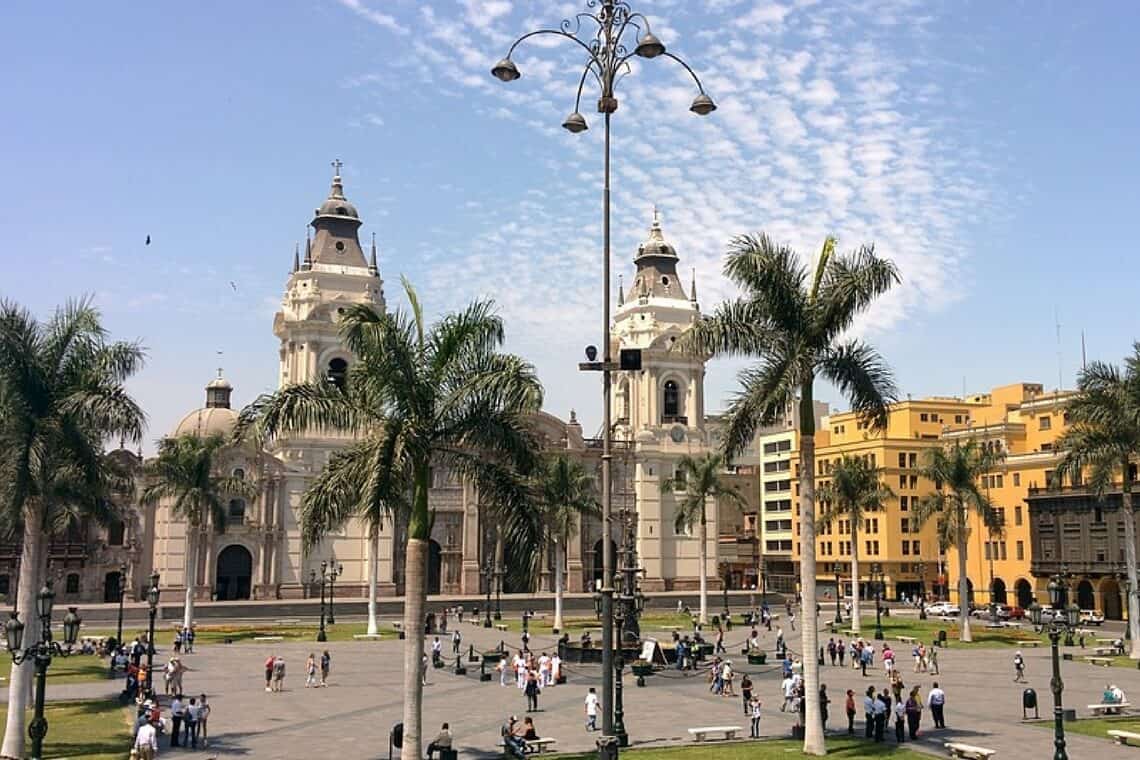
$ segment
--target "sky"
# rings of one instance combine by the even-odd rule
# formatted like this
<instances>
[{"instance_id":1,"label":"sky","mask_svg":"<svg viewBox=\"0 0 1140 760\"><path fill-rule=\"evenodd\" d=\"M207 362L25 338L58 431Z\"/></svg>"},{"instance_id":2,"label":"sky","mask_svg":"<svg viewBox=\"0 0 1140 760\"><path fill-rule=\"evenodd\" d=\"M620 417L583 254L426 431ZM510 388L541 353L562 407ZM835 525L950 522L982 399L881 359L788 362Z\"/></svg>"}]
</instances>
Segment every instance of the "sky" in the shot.
<instances>
[{"instance_id":1,"label":"sky","mask_svg":"<svg viewBox=\"0 0 1140 760\"><path fill-rule=\"evenodd\" d=\"M523 77L505 85L488 74L516 37L586 10L585 2L343 0L153 3L21 3L6 9L4 44L0 200L0 294L45 317L68 298L92 297L113 337L142 341L149 361L130 386L148 413L147 449L204 399L203 386L222 365L241 405L274 388L278 346L271 329L298 242L328 189L333 159L343 160L345 193L361 210L363 243L375 232L390 309L404 307L399 278L408 277L434 315L492 297L507 322L507 348L533 361L545 386L547 410L563 418L574 408L590 434L601 422L597 378L576 372L585 345L601 340L601 121L588 86L580 107L592 128L574 136L558 126L573 107L582 64L581 48L551 35L524 43L514 55ZM720 108L703 119L687 111L695 89L685 70L668 59L638 60L618 86L619 109L613 118L613 273L627 275L656 205L686 281L694 268L704 311L735 292L720 272L732 236L763 231L812 259L828 233L846 250L872 243L901 269L902 283L855 327L883 352L905 394L954 395L1021 380L1073 386L1085 334L1088 358L1119 361L1137 337L1135 219L1138 208L1140 100L1135 94L1140 58L1132 32L1140 23L1140 6L1132 3L843 1L647 0L635 4L667 47L690 64ZM716 360L706 379L710 413L732 395L741 364ZM844 409L842 398L826 387L818 395Z\"/></svg>"}]
</instances>

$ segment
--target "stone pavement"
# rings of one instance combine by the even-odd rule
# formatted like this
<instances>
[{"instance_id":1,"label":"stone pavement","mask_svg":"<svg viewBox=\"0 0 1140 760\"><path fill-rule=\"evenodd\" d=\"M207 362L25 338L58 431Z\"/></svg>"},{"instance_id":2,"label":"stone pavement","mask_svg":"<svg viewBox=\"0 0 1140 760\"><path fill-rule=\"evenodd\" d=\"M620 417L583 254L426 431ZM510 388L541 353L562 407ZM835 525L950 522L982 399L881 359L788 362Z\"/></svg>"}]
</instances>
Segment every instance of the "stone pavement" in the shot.
<instances>
[{"instance_id":1,"label":"stone pavement","mask_svg":"<svg viewBox=\"0 0 1140 760\"><path fill-rule=\"evenodd\" d=\"M387 733L402 718L401 641L328 643L334 661L329 689L303 689L305 655L321 652L316 643L211 645L184 659L193 670L183 680L187 692L208 692L212 706L210 753L222 757L310 758L317 753L343 759L387 757ZM1042 719L1051 717L1049 648L1024 649L1029 684L1012 683L1012 649L945 649L940 656L941 675L910 674L909 647L899 646L907 685L921 685L924 695L936 679L947 692L947 731L929 731L929 713L924 714L924 735L914 748L944 754L942 742L954 739L997 749L999 758L1052 756L1052 731L1021 723L1021 691L1027 686L1037 689ZM706 678L668 670L647 678L647 688L637 688L627 670L625 694L626 724L634 746L689 742L686 728L704 725L748 725L739 698L719 698L709 693ZM478 667L468 666L468 676L455 676L449 668L430 671L424 698L425 740L430 740L442 721L450 721L462 758L498 757L499 727L509 714L525 716L525 699L516 687L478 682ZM557 738L559 751L591 750L597 735L585 733L582 702L588 686L600 687L598 666L568 666L569 684L544 690L534 719L539 735ZM1085 705L1096 701L1110 679L1134 698L1140 697L1140 671L1064 662L1065 703L1087 716ZM779 711L779 666L749 666L739 652L747 631L739 627L727 636L729 656L738 672L750 672L765 706L762 733L766 736L788 736L793 717ZM832 725L843 725L843 694L848 687L861 694L869 681L881 688L887 682L880 666L865 680L855 669L824 666L822 675L832 699ZM288 664L287 689L281 694L264 692L262 664L269 653L283 654ZM119 682L48 686L51 699L92 697L113 694ZM1116 750L1109 742L1070 734L1070 758L1104 758ZM490 649L505 635L507 646L518 645L518 636L463 624L464 643ZM553 648L554 637L533 636L531 644L536 651ZM763 633L765 646L771 648L774 634ZM794 648L798 636L787 630L786 636ZM450 641L443 637L445 653L450 652Z\"/></svg>"}]
</instances>

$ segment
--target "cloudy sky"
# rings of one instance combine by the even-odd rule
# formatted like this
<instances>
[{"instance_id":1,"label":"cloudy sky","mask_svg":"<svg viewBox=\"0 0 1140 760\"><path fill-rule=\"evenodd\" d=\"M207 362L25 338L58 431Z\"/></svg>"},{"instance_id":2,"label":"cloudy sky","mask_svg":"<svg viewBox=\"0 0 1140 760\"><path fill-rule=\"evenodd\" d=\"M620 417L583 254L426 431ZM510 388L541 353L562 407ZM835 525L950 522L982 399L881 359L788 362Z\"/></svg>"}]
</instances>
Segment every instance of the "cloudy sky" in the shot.
<instances>
[{"instance_id":1,"label":"cloudy sky","mask_svg":"<svg viewBox=\"0 0 1140 760\"><path fill-rule=\"evenodd\" d=\"M277 348L271 329L296 244L327 190L332 159L344 160L345 191L364 217L362 241L375 232L391 305L400 307L399 275L410 277L435 313L483 296L495 298L508 321L509 347L534 361L547 388L548 410L564 417L573 406L591 431L600 418L596 380L574 371L584 345L599 341L601 124L588 88L581 109L593 128L576 137L558 127L572 107L582 63L578 47L540 39L515 53L523 79L505 86L488 73L517 35L574 16L585 3L490 0L289 0L281 2L107 3L23 3L5 12L11 34L0 52L4 71L1 210L5 236L0 294L45 314L68 297L93 294L115 336L141 339L151 359L133 386L151 416L149 439L160 436L203 399L202 387L221 362L243 404L275 383ZM812 256L829 232L846 248L872 242L901 268L904 284L860 326L896 367L902 389L915 395L954 394L1022 380L1072 385L1085 330L1089 358L1119 359L1139 335L1134 298L1138 103L1137 6L1125 3L1002 2L647 0L636 4L668 47L691 64L721 108L705 119L687 112L694 90L684 70L665 58L636 63L619 86L620 108L614 119L614 274L632 271L632 255L656 205L686 274L694 267L703 308L732 292L719 273L723 251L732 235L762 230ZM717 362L708 375L710 407L719 407L734 387L734 366Z\"/></svg>"}]
</instances>

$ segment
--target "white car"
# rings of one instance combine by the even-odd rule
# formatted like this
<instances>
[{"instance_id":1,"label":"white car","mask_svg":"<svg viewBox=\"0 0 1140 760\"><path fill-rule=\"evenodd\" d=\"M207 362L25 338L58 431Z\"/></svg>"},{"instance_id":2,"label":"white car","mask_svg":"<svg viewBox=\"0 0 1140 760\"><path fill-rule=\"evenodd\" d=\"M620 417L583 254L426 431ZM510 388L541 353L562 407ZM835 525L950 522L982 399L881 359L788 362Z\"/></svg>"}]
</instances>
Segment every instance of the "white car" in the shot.
<instances>
[{"instance_id":1,"label":"white car","mask_svg":"<svg viewBox=\"0 0 1140 760\"><path fill-rule=\"evenodd\" d=\"M1104 623L1105 618L1103 614L1095 610L1082 610L1080 613L1080 623L1084 625L1094 625L1099 626Z\"/></svg>"},{"instance_id":2,"label":"white car","mask_svg":"<svg viewBox=\"0 0 1140 760\"><path fill-rule=\"evenodd\" d=\"M941 616L955 616L960 614L960 608L948 602L937 602L926 607L925 611L928 615Z\"/></svg>"}]
</instances>

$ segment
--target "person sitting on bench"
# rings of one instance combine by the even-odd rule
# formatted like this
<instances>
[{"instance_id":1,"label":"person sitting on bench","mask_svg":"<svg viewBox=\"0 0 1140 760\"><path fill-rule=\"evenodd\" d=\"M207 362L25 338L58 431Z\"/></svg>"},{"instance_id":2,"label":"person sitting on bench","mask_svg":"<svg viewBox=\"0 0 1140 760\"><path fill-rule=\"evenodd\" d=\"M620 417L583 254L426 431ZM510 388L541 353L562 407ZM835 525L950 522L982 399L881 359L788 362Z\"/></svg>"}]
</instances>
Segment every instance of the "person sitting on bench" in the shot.
<instances>
[{"instance_id":1,"label":"person sitting on bench","mask_svg":"<svg viewBox=\"0 0 1140 760\"><path fill-rule=\"evenodd\" d=\"M427 756L428 760L432 760L435 752L440 751L443 756L442 750L451 750L453 737L449 729L449 724L444 722L438 735L427 747Z\"/></svg>"},{"instance_id":2,"label":"person sitting on bench","mask_svg":"<svg viewBox=\"0 0 1140 760\"><path fill-rule=\"evenodd\" d=\"M531 717L527 717L524 719L523 726L522 739L527 741L536 740L540 738L537 733Z\"/></svg>"},{"instance_id":3,"label":"person sitting on bench","mask_svg":"<svg viewBox=\"0 0 1140 760\"><path fill-rule=\"evenodd\" d=\"M525 758L525 744L523 737L525 730L522 724L518 723L516 716L512 715L501 729L505 754L512 757L521 758Z\"/></svg>"}]
</instances>

